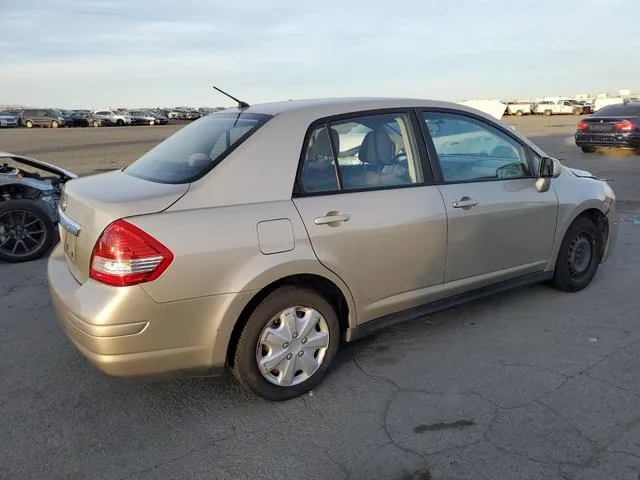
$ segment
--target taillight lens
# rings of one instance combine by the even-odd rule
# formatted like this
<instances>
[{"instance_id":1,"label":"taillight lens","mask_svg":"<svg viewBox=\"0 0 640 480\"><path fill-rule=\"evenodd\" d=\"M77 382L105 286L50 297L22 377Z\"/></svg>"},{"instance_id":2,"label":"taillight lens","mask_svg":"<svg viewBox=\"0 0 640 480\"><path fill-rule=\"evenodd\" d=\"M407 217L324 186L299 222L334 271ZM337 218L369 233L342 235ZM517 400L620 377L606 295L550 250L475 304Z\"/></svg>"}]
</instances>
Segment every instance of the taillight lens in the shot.
<instances>
[{"instance_id":1,"label":"taillight lens","mask_svg":"<svg viewBox=\"0 0 640 480\"><path fill-rule=\"evenodd\" d=\"M624 120L615 124L615 128L617 131L624 132L629 132L633 131L637 128L634 122L633 122L629 120Z\"/></svg>"},{"instance_id":2,"label":"taillight lens","mask_svg":"<svg viewBox=\"0 0 640 480\"><path fill-rule=\"evenodd\" d=\"M174 256L170 250L151 236L139 228L124 220L120 219L112 223L106 228L98 239L91 255L90 268L90 277L102 283L114 286L126 286L138 284L155 280L166 270L173 260Z\"/></svg>"},{"instance_id":3,"label":"taillight lens","mask_svg":"<svg viewBox=\"0 0 640 480\"><path fill-rule=\"evenodd\" d=\"M584 131L588 129L588 125L586 122L582 121L580 121L577 126L577 130L580 131Z\"/></svg>"}]
</instances>

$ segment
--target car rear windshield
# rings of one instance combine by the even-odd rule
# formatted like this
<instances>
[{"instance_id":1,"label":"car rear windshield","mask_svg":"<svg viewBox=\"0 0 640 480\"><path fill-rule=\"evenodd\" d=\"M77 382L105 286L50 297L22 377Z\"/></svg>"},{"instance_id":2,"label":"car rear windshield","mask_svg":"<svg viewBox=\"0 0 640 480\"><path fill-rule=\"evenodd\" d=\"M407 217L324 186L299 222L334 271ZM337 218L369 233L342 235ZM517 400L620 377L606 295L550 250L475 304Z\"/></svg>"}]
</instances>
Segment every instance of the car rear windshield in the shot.
<instances>
[{"instance_id":1,"label":"car rear windshield","mask_svg":"<svg viewBox=\"0 0 640 480\"><path fill-rule=\"evenodd\" d=\"M616 117L633 116L640 116L640 104L632 103L628 104L622 104L611 105L603 107L593 114L593 116L598 117L603 117L612 116Z\"/></svg>"},{"instance_id":2,"label":"car rear windshield","mask_svg":"<svg viewBox=\"0 0 640 480\"><path fill-rule=\"evenodd\" d=\"M129 166L124 171L133 176L160 183L188 183L202 177L235 148L251 135L272 116L267 115L246 113L218 113L201 118L183 128L156 146Z\"/></svg>"}]
</instances>

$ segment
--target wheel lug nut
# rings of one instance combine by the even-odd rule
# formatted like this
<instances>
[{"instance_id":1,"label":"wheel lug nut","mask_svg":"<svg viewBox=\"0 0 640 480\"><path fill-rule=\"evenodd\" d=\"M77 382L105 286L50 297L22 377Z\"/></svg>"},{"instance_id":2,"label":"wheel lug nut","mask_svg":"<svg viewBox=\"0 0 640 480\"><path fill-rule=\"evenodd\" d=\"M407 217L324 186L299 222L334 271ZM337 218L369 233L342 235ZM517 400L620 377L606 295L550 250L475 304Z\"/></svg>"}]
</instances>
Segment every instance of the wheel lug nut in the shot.
<instances>
[{"instance_id":1,"label":"wheel lug nut","mask_svg":"<svg viewBox=\"0 0 640 480\"><path fill-rule=\"evenodd\" d=\"M298 337L298 333L296 332L294 332L292 336L294 339Z\"/></svg>"},{"instance_id":2,"label":"wheel lug nut","mask_svg":"<svg viewBox=\"0 0 640 480\"><path fill-rule=\"evenodd\" d=\"M291 360L292 358L292 354L288 354L286 358L288 359L286 360Z\"/></svg>"},{"instance_id":3,"label":"wheel lug nut","mask_svg":"<svg viewBox=\"0 0 640 480\"><path fill-rule=\"evenodd\" d=\"M284 347L285 349L289 347L289 343L285 342L283 345L283 349Z\"/></svg>"},{"instance_id":4,"label":"wheel lug nut","mask_svg":"<svg viewBox=\"0 0 640 480\"><path fill-rule=\"evenodd\" d=\"M299 351L298 354L299 357L303 356L304 352L303 351Z\"/></svg>"},{"instance_id":5,"label":"wheel lug nut","mask_svg":"<svg viewBox=\"0 0 640 480\"><path fill-rule=\"evenodd\" d=\"M307 342L307 338L303 338L301 342L303 343L301 344L306 344Z\"/></svg>"}]
</instances>

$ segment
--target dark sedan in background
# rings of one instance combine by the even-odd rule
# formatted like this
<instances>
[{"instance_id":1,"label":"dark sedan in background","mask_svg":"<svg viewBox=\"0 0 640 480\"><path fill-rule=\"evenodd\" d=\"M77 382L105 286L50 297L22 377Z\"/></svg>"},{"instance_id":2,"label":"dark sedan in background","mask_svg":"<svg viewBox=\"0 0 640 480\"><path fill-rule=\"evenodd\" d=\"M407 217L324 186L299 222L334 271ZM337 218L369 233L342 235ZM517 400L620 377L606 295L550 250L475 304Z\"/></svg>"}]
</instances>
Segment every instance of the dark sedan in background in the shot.
<instances>
[{"instance_id":1,"label":"dark sedan in background","mask_svg":"<svg viewBox=\"0 0 640 480\"><path fill-rule=\"evenodd\" d=\"M640 151L640 102L606 106L600 109L592 115L583 119L578 123L575 135L575 144L588 154L594 152L600 147L613 147L630 148Z\"/></svg>"},{"instance_id":2,"label":"dark sedan in background","mask_svg":"<svg viewBox=\"0 0 640 480\"><path fill-rule=\"evenodd\" d=\"M65 126L74 127L100 127L102 124L101 120L92 115L90 112L77 111L72 113L69 117L65 117Z\"/></svg>"}]
</instances>

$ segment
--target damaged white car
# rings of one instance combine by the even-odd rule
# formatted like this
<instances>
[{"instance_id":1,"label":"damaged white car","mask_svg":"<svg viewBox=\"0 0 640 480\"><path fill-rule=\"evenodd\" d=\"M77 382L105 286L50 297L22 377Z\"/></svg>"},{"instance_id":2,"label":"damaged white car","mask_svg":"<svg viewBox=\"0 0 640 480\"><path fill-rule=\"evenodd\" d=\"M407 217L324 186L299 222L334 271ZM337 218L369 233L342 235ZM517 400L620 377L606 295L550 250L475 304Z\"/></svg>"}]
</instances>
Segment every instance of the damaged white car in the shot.
<instances>
[{"instance_id":1,"label":"damaged white car","mask_svg":"<svg viewBox=\"0 0 640 480\"><path fill-rule=\"evenodd\" d=\"M58 240L57 225L57 209L64 183L76 177L76 175L58 167L26 156L0 151L0 261L16 263L34 260L43 257Z\"/></svg>"}]
</instances>

